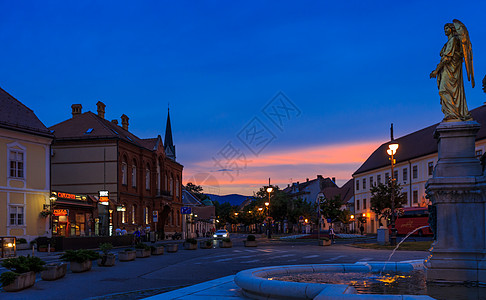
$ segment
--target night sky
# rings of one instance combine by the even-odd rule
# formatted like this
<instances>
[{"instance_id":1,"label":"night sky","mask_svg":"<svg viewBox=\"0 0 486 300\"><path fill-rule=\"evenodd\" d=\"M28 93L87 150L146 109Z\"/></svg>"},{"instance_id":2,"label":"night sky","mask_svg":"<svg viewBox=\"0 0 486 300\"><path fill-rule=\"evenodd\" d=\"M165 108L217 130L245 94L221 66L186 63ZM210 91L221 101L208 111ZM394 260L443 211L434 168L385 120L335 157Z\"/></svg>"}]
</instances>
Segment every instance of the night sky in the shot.
<instances>
[{"instance_id":1,"label":"night sky","mask_svg":"<svg viewBox=\"0 0 486 300\"><path fill-rule=\"evenodd\" d=\"M81 103L84 111L96 111L96 101L106 103L106 119L119 119L123 113L130 118L130 131L144 139L164 134L169 105L178 161L184 165L184 183L191 181L204 186L206 191L220 194L239 193L250 195L269 180L283 188L292 181L304 181L319 174L325 177L336 177L338 185L344 184L377 146L388 140L390 123L394 123L396 138L441 121L442 117L435 79L429 79L429 74L439 62L439 53L446 40L442 26L456 17L468 27L473 47L476 88L466 81L466 96L470 110L479 106L486 100L480 84L486 72L486 1L162 1L18 1L0 0L0 86L34 111L47 127L71 117L71 104Z\"/></svg>"}]
</instances>

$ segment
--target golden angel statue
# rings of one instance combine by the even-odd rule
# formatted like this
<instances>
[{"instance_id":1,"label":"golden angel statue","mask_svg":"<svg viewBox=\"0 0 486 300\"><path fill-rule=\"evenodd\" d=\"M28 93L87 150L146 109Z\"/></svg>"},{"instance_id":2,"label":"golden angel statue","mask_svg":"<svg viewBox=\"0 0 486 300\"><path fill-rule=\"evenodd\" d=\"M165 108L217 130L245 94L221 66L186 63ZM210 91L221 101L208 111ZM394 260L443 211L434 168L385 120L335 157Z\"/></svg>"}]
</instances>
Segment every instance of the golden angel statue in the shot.
<instances>
[{"instance_id":1,"label":"golden angel statue","mask_svg":"<svg viewBox=\"0 0 486 300\"><path fill-rule=\"evenodd\" d=\"M472 48L468 32L464 24L455 18L452 23L448 23L444 25L445 34L448 38L447 42L443 47L440 53L441 59L435 70L431 72L430 78L437 78L439 92L442 109L445 117L442 121L451 122L473 120L468 110L465 96L462 69L462 62L465 61L468 80L470 80L473 88L475 87L474 76Z\"/></svg>"}]
</instances>

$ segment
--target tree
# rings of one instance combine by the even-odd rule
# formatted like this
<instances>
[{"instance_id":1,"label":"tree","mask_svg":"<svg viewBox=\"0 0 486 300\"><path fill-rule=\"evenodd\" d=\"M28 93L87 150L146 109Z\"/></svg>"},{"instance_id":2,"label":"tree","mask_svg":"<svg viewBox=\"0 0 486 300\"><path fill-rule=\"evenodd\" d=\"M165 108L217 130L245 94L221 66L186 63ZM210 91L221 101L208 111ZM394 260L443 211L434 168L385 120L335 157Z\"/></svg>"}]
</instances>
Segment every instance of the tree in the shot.
<instances>
[{"instance_id":1,"label":"tree","mask_svg":"<svg viewBox=\"0 0 486 300\"><path fill-rule=\"evenodd\" d=\"M331 219L331 223L335 223L333 222L339 221L339 219L342 214L341 208L342 204L341 195L337 195L333 197L334 198L321 200L320 205L321 212L322 216L327 219Z\"/></svg>"},{"instance_id":2,"label":"tree","mask_svg":"<svg viewBox=\"0 0 486 300\"><path fill-rule=\"evenodd\" d=\"M193 184L192 182L188 182L185 187L186 190L194 194L198 199L202 201L206 199L210 199L210 197L204 194L202 186Z\"/></svg>"},{"instance_id":3,"label":"tree","mask_svg":"<svg viewBox=\"0 0 486 300\"><path fill-rule=\"evenodd\" d=\"M382 218L385 217L387 218L391 212L391 201L392 189L394 193L394 206L396 210L402 208L407 202L406 196L402 194L400 185L396 181L388 180L386 184L381 183L372 187L371 190L370 209Z\"/></svg>"}]
</instances>

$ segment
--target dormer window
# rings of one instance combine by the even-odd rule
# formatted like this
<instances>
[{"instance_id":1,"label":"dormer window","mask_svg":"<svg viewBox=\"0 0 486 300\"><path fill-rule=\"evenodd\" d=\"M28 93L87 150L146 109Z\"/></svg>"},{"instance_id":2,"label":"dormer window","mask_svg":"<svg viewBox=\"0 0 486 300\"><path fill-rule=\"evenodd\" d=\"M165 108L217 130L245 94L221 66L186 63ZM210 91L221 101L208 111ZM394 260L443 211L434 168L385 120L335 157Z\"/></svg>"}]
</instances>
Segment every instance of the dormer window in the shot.
<instances>
[{"instance_id":1,"label":"dormer window","mask_svg":"<svg viewBox=\"0 0 486 300\"><path fill-rule=\"evenodd\" d=\"M90 134L93 130L93 128L89 128L85 133L86 134Z\"/></svg>"}]
</instances>

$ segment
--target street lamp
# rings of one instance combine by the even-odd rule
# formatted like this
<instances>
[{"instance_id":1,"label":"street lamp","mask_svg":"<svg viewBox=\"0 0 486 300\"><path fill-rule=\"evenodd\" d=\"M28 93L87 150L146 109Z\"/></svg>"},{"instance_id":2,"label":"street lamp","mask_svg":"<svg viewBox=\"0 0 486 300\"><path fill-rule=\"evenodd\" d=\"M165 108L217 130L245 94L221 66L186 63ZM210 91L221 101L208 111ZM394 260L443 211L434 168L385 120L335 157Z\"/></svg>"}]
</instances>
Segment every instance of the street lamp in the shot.
<instances>
[{"instance_id":1,"label":"street lamp","mask_svg":"<svg viewBox=\"0 0 486 300\"><path fill-rule=\"evenodd\" d=\"M267 223L268 227L267 230L267 238L270 239L271 237L271 221L269 213L269 209L271 193L273 192L273 188L270 184L270 178L269 180L269 185L266 190L268 193L268 202L265 202L265 206L267 207Z\"/></svg>"},{"instance_id":2,"label":"street lamp","mask_svg":"<svg viewBox=\"0 0 486 300\"><path fill-rule=\"evenodd\" d=\"M394 246L396 245L396 241L395 214L395 195L394 186L395 188L394 181L395 181L394 174L394 167L395 161L394 156L399 146L398 144L394 143L388 145L387 153L390 157L391 165L391 232L390 243L393 247Z\"/></svg>"}]
</instances>

